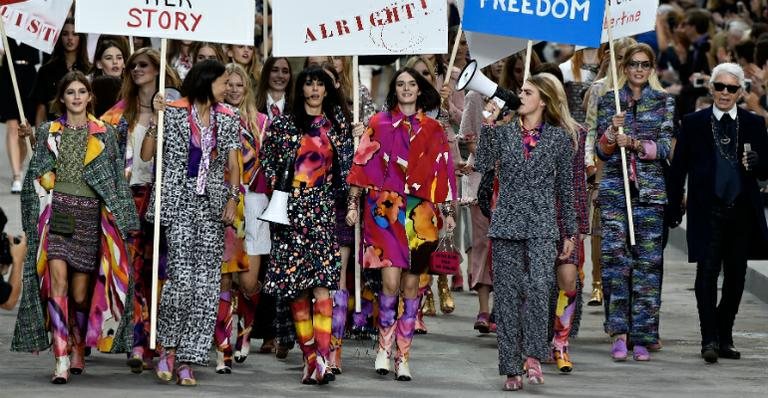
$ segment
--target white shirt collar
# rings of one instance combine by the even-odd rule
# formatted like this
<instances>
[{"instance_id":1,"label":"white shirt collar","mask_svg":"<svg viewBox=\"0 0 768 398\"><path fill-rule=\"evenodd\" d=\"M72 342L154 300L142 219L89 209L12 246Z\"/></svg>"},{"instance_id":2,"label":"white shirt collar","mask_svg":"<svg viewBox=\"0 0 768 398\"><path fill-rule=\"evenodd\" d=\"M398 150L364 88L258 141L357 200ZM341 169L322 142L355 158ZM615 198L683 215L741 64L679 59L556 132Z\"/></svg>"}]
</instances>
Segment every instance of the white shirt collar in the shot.
<instances>
[{"instance_id":1,"label":"white shirt collar","mask_svg":"<svg viewBox=\"0 0 768 398\"><path fill-rule=\"evenodd\" d=\"M268 108L272 106L274 104L278 106L280 108L281 112L284 110L285 100L285 95L278 101L273 100L273 99L269 93L267 93L267 106Z\"/></svg>"},{"instance_id":2,"label":"white shirt collar","mask_svg":"<svg viewBox=\"0 0 768 398\"><path fill-rule=\"evenodd\" d=\"M713 113L716 119L719 121L726 112L723 111L719 109L715 106L713 104ZM736 120L737 114L737 107L735 104L727 113L730 115L732 120Z\"/></svg>"}]
</instances>

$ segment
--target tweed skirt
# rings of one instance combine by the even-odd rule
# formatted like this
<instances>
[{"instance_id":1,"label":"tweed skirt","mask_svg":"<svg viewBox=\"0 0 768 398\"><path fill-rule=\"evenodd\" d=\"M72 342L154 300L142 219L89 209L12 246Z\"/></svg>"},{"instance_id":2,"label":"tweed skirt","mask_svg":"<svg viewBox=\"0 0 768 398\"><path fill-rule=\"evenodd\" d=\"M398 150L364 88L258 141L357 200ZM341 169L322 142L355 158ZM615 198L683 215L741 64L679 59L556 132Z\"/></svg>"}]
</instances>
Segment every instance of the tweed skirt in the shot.
<instances>
[{"instance_id":1,"label":"tweed skirt","mask_svg":"<svg viewBox=\"0 0 768 398\"><path fill-rule=\"evenodd\" d=\"M97 269L100 249L100 199L75 196L53 191L52 209L54 213L61 213L74 217L74 232L70 237L53 233L49 233L48 252L48 260L62 260L66 262L69 268L77 272L92 273Z\"/></svg>"}]
</instances>

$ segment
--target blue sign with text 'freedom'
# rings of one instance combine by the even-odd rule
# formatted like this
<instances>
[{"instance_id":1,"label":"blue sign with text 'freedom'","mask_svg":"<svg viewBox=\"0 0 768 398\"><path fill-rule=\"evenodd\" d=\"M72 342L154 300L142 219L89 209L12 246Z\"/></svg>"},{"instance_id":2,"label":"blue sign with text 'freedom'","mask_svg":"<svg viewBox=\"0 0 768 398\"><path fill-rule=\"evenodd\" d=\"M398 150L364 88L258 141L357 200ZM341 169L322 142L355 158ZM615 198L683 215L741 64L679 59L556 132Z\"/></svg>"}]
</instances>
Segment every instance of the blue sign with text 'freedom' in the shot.
<instances>
[{"instance_id":1,"label":"blue sign with text 'freedom'","mask_svg":"<svg viewBox=\"0 0 768 398\"><path fill-rule=\"evenodd\" d=\"M536 40L552 41L563 44L572 44L590 47L598 47L600 43L605 6L605 0L466 0L464 4L464 14L463 29L469 31Z\"/></svg>"}]
</instances>

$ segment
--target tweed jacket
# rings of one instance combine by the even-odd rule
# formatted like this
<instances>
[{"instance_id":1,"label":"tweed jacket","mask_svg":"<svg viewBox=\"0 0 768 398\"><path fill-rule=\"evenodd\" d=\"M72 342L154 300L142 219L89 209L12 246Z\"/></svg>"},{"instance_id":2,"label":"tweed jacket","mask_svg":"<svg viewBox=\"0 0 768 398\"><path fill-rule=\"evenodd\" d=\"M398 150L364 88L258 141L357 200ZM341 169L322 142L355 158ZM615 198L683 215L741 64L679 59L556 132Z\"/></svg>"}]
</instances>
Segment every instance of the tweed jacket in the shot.
<instances>
[{"instance_id":1,"label":"tweed jacket","mask_svg":"<svg viewBox=\"0 0 768 398\"><path fill-rule=\"evenodd\" d=\"M186 204L187 198L184 193L186 189L191 128L190 123L191 105L185 97L169 104L165 112L165 127L163 135L163 154L162 199L160 218L161 225L168 226L179 217L180 211ZM224 175L227 162L227 155L231 150L241 150L240 136L241 122L238 110L226 104L218 103L212 107L216 127L216 155L212 156L207 176L206 193L209 199L209 217L213 220L220 220L228 198ZM148 209L154 209L155 194L153 190ZM151 222L154 212L148 211L148 218Z\"/></svg>"},{"instance_id":2,"label":"tweed jacket","mask_svg":"<svg viewBox=\"0 0 768 398\"><path fill-rule=\"evenodd\" d=\"M667 159L671 150L674 110L674 100L669 94L657 91L646 85L639 100L634 101L629 86L625 85L620 91L621 109L626 113L624 134L641 141L646 151L646 156L639 156L627 150L627 161L635 163L637 171L637 184L640 202L651 204L667 204L667 195L662 162ZM622 165L619 148L611 155L606 155L599 150L599 143L605 132L612 124L612 118L615 114L615 101L613 91L609 91L599 99L595 130L598 134L596 142L596 155L605 162L597 200L602 205L615 205L624 206L624 196Z\"/></svg>"},{"instance_id":3,"label":"tweed jacket","mask_svg":"<svg viewBox=\"0 0 768 398\"><path fill-rule=\"evenodd\" d=\"M96 327L102 327L101 322L111 319L119 322L113 331L115 344L110 347L110 351L123 351L130 336L132 281L124 242L130 231L139 230L139 222L131 192L123 175L123 166L114 129L90 116L89 131L83 176L85 181L96 193L102 204L101 227L102 231L101 264L92 295L91 320L96 319ZM43 298L47 297L47 291L41 291L42 280L49 278L44 254L47 249L47 228L52 192L55 188L55 170L59 139L63 126L59 120L42 125L36 132L37 143L23 185L21 197L22 225L27 237L29 246L25 260L23 280L24 286L12 347L14 351L41 351L50 345L46 328Z\"/></svg>"},{"instance_id":4,"label":"tweed jacket","mask_svg":"<svg viewBox=\"0 0 768 398\"><path fill-rule=\"evenodd\" d=\"M547 124L542 128L539 142L531 154L531 158L526 160L523 151L523 139L519 121L498 127L484 126L479 138L476 169L482 173L492 169L498 165L499 195L496 207L492 212L488 237L500 239L523 240L533 238L545 238L557 240L560 236L556 215L556 199L561 204L563 232L569 237L578 233L574 211L573 167L574 145L568 133L561 128Z\"/></svg>"},{"instance_id":5,"label":"tweed jacket","mask_svg":"<svg viewBox=\"0 0 768 398\"><path fill-rule=\"evenodd\" d=\"M262 167L271 187L275 187L276 180L285 163L295 159L296 152L299 148L303 132L296 126L294 116L290 114L284 114L274 119L267 131L259 154ZM345 200L349 190L347 179L352 163L354 152L353 140L350 126L340 107L336 106L333 117L337 122L328 133L328 137L333 147L334 152L333 169L333 196L339 200Z\"/></svg>"}]
</instances>

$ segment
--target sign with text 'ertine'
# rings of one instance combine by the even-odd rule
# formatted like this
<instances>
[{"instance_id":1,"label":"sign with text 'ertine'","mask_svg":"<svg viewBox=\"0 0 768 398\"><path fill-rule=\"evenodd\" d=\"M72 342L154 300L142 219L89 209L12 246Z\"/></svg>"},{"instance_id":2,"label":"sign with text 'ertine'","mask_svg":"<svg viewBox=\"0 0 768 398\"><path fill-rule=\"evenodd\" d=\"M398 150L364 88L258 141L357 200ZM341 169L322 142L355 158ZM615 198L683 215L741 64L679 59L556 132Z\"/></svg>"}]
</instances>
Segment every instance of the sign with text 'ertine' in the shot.
<instances>
[{"instance_id":1,"label":"sign with text 'ertine'","mask_svg":"<svg viewBox=\"0 0 768 398\"><path fill-rule=\"evenodd\" d=\"M464 7L464 17L463 26L465 30L503 36L509 36L534 40L552 41L565 44L573 44L596 47L600 44L605 4L605 0L466 0Z\"/></svg>"},{"instance_id":2,"label":"sign with text 'ertine'","mask_svg":"<svg viewBox=\"0 0 768 398\"><path fill-rule=\"evenodd\" d=\"M57 41L72 3L72 0L0 0L0 15L3 19L7 36L21 42L45 52L51 53Z\"/></svg>"},{"instance_id":3,"label":"sign with text 'ertine'","mask_svg":"<svg viewBox=\"0 0 768 398\"><path fill-rule=\"evenodd\" d=\"M613 39L617 39L651 31L655 28L659 0L607 0L608 2L610 15L606 14L604 18L601 42L605 43L609 41L608 27L612 28L612 35Z\"/></svg>"},{"instance_id":4,"label":"sign with text 'ertine'","mask_svg":"<svg viewBox=\"0 0 768 398\"><path fill-rule=\"evenodd\" d=\"M110 0L77 0L76 15L76 31L81 32L150 37L246 45L254 45L255 13L255 4L252 0Z\"/></svg>"},{"instance_id":5,"label":"sign with text 'ertine'","mask_svg":"<svg viewBox=\"0 0 768 398\"><path fill-rule=\"evenodd\" d=\"M337 0L329 1L279 0L272 2L274 27L274 55L279 56L370 55L438 53L447 53L447 2L443 0Z\"/></svg>"}]
</instances>

